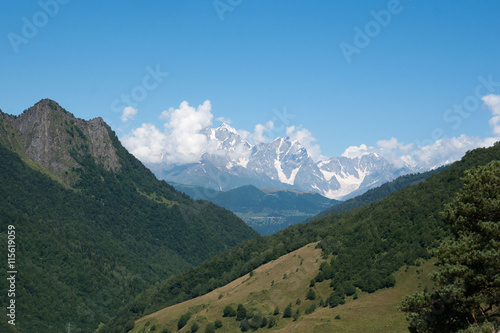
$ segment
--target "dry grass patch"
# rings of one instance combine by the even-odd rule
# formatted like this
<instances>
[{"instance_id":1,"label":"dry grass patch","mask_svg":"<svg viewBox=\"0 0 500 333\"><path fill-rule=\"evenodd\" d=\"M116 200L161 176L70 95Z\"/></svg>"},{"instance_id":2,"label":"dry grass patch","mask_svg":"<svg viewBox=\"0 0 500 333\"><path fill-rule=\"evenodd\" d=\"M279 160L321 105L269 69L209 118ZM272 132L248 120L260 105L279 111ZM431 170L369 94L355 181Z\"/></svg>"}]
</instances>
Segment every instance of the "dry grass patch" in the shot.
<instances>
[{"instance_id":1,"label":"dry grass patch","mask_svg":"<svg viewBox=\"0 0 500 333\"><path fill-rule=\"evenodd\" d=\"M432 289L432 283L427 274L434 269L432 262L427 262L418 267L401 268L395 275L397 281L395 287L378 291L372 294L365 293L358 291L359 298L354 301L352 296L346 298L346 304L334 308L319 307L320 299L326 300L331 291L328 281L317 283L313 289L317 296L315 300L306 300L306 294L309 289L310 280L316 276L323 261L321 251L315 248L315 242L279 258L258 268L253 272L207 294L196 298L161 310L136 321L136 326L132 332L150 332L150 328L154 325L157 333L166 328L177 333L177 322L182 315L190 311L192 315L187 325L178 332L187 332L195 321L200 327L199 332L204 332L206 325L220 319L223 324L218 333L240 332L239 323L234 317L222 318L224 308L229 304L236 310L238 304L243 304L248 312L259 313L268 319L272 317L275 307L279 306L280 314L275 317L277 324L274 328L262 328L258 331L329 333L336 332L408 332L404 313L398 312L396 308L403 296L425 288ZM299 309L300 315L296 321L292 318L282 318L285 307L291 303L293 314ZM306 310L313 304L318 306L313 313L305 315ZM296 304L298 298L301 304Z\"/></svg>"},{"instance_id":2,"label":"dry grass patch","mask_svg":"<svg viewBox=\"0 0 500 333\"><path fill-rule=\"evenodd\" d=\"M190 311L192 315L188 323L180 332L186 332L195 321L201 326L199 332L203 332L207 323L220 319L223 323L223 327L216 332L239 332L239 323L233 318L222 318L223 310L227 305L231 305L236 309L238 304L243 304L248 311L259 312L265 316L272 314L277 305L282 313L284 309L292 300L294 305L297 298L305 299L305 295L308 289L309 282L318 272L322 261L316 259L321 257L321 250L315 248L317 243L311 243L297 250L285 255L254 270L252 274L245 275L232 282L205 295L161 310L136 321L136 326L131 332L149 332L149 328L154 325L159 333L166 326L173 332L177 332L177 323L180 317ZM304 288L304 281L308 284Z\"/></svg>"}]
</instances>

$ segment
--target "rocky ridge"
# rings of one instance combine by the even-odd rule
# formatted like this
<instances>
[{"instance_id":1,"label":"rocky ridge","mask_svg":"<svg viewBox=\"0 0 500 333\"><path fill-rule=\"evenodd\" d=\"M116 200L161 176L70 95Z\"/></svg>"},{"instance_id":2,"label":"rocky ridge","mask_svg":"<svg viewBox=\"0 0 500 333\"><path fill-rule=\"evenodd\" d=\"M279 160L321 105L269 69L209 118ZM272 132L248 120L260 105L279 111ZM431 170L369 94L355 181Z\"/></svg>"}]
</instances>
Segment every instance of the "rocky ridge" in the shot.
<instances>
[{"instance_id":1,"label":"rocky ridge","mask_svg":"<svg viewBox=\"0 0 500 333\"><path fill-rule=\"evenodd\" d=\"M2 114L3 126L4 131L10 132L10 135L3 135L4 140L9 140L9 145L21 155L44 167L54 174L67 185L71 186L75 179L71 172L80 166L79 160L89 155L94 159L95 163L101 165L108 171L116 171L120 169L120 162L109 133L110 129L100 117L87 121L75 117L55 102L49 99L44 99L18 116Z\"/></svg>"}]
</instances>

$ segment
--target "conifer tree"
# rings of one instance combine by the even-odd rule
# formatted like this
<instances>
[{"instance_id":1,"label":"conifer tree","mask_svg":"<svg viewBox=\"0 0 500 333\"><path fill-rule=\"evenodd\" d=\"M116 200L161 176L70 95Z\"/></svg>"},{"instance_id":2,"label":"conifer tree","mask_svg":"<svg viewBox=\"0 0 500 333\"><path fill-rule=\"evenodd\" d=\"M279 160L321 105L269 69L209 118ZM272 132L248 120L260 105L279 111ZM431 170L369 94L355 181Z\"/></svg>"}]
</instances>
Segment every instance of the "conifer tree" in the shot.
<instances>
[{"instance_id":1,"label":"conifer tree","mask_svg":"<svg viewBox=\"0 0 500 333\"><path fill-rule=\"evenodd\" d=\"M306 295L306 299L309 300L315 300L316 296L316 295L313 289L309 289L308 293Z\"/></svg>"},{"instance_id":2,"label":"conifer tree","mask_svg":"<svg viewBox=\"0 0 500 333\"><path fill-rule=\"evenodd\" d=\"M401 309L407 313L411 332L455 332L462 329L469 329L476 332L490 332L499 328L500 304L500 161L494 161L485 166L469 170L464 178L464 186L452 203L446 206L443 215L452 229L452 237L443 242L437 251L439 271L433 274L433 279L439 286L434 293L418 292L403 299Z\"/></svg>"},{"instance_id":3,"label":"conifer tree","mask_svg":"<svg viewBox=\"0 0 500 333\"><path fill-rule=\"evenodd\" d=\"M285 309L283 313L283 318L290 318L292 315L292 304L290 303Z\"/></svg>"},{"instance_id":4,"label":"conifer tree","mask_svg":"<svg viewBox=\"0 0 500 333\"><path fill-rule=\"evenodd\" d=\"M238 321L240 321L246 318L247 316L247 312L245 307L241 304L239 304L237 308L237 312L236 319Z\"/></svg>"}]
</instances>

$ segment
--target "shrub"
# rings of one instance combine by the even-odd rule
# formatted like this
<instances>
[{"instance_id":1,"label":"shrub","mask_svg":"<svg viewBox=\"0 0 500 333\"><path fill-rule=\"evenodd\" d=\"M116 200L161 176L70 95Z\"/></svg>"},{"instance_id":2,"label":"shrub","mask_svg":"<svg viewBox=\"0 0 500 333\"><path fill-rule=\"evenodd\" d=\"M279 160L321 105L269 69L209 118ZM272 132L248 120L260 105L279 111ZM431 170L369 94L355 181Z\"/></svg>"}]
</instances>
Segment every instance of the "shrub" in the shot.
<instances>
[{"instance_id":1,"label":"shrub","mask_svg":"<svg viewBox=\"0 0 500 333\"><path fill-rule=\"evenodd\" d=\"M205 333L215 333L216 329L214 323L211 323L207 324L207 325L205 329Z\"/></svg>"},{"instance_id":2,"label":"shrub","mask_svg":"<svg viewBox=\"0 0 500 333\"><path fill-rule=\"evenodd\" d=\"M315 311L317 306L315 305L317 304L312 304L307 310L306 308L305 314L310 314L314 312Z\"/></svg>"},{"instance_id":3,"label":"shrub","mask_svg":"<svg viewBox=\"0 0 500 333\"><path fill-rule=\"evenodd\" d=\"M245 332L249 330L250 328L250 326L247 320L245 319L246 320L242 320L240 324L240 328L242 332Z\"/></svg>"},{"instance_id":4,"label":"shrub","mask_svg":"<svg viewBox=\"0 0 500 333\"><path fill-rule=\"evenodd\" d=\"M292 315L292 304L290 303L285 309L283 314L283 318L290 318Z\"/></svg>"},{"instance_id":5,"label":"shrub","mask_svg":"<svg viewBox=\"0 0 500 333\"><path fill-rule=\"evenodd\" d=\"M185 313L187 314L182 315L179 320L177 324L178 330L182 329L187 323L189 320L191 316L191 314L189 313Z\"/></svg>"},{"instance_id":6,"label":"shrub","mask_svg":"<svg viewBox=\"0 0 500 333\"><path fill-rule=\"evenodd\" d=\"M257 313L249 320L249 324L252 329L257 329L261 327L263 320L263 318L261 314Z\"/></svg>"},{"instance_id":7,"label":"shrub","mask_svg":"<svg viewBox=\"0 0 500 333\"><path fill-rule=\"evenodd\" d=\"M271 317L269 320L268 324L268 328L271 328L275 326L276 324L276 319L275 317Z\"/></svg>"},{"instance_id":8,"label":"shrub","mask_svg":"<svg viewBox=\"0 0 500 333\"><path fill-rule=\"evenodd\" d=\"M313 289L309 289L309 290L306 295L306 299L310 300L314 300L316 299L316 295Z\"/></svg>"},{"instance_id":9,"label":"shrub","mask_svg":"<svg viewBox=\"0 0 500 333\"><path fill-rule=\"evenodd\" d=\"M241 304L239 304L237 309L236 316L236 320L239 321L240 321L246 318L247 316L247 312L245 307Z\"/></svg>"},{"instance_id":10,"label":"shrub","mask_svg":"<svg viewBox=\"0 0 500 333\"><path fill-rule=\"evenodd\" d=\"M235 317L236 315L237 314L235 309L229 305L225 307L223 311L223 317Z\"/></svg>"}]
</instances>

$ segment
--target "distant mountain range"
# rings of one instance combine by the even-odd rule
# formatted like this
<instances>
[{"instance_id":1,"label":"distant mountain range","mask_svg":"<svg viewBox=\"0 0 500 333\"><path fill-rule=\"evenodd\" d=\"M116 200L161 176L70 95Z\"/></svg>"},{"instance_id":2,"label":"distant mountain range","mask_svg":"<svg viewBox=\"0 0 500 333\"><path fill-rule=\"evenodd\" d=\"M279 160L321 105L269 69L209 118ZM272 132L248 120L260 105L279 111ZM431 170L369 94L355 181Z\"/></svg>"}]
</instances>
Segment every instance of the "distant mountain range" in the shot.
<instances>
[{"instance_id":1,"label":"distant mountain range","mask_svg":"<svg viewBox=\"0 0 500 333\"><path fill-rule=\"evenodd\" d=\"M329 208L312 217L311 220L343 212L346 212L359 207L370 204L383 199L395 192L400 190L406 187L413 186L425 180L431 176L448 168L448 166L443 166L426 172L401 176L376 188L371 189L361 195L358 196L345 201L337 205L333 205Z\"/></svg>"},{"instance_id":2,"label":"distant mountain range","mask_svg":"<svg viewBox=\"0 0 500 333\"><path fill-rule=\"evenodd\" d=\"M311 157L306 148L297 141L292 140L288 137L283 138L279 137L271 142L252 145L243 139L236 130L224 122L220 127L215 129L207 128L205 134L212 150L203 154L200 162L182 165L159 163L148 163L147 166L161 179L171 182L183 184L196 185L221 191L226 191L245 185L253 185L260 188L294 189L309 192L316 192L328 198L338 200L351 198L398 177L416 171L408 165L397 167L382 157L376 154L368 154L354 158L341 157L327 159L315 162Z\"/></svg>"},{"instance_id":3,"label":"distant mountain range","mask_svg":"<svg viewBox=\"0 0 500 333\"><path fill-rule=\"evenodd\" d=\"M272 189L258 188L252 185L246 185L227 191L218 191L191 185L173 184L172 185L178 190L187 194L195 200L201 199L210 201L231 211L241 218L250 226L262 235L267 235L272 234L289 226L305 220L327 209L340 203L340 201L324 197L317 193L307 192L303 192L295 190Z\"/></svg>"},{"instance_id":4,"label":"distant mountain range","mask_svg":"<svg viewBox=\"0 0 500 333\"><path fill-rule=\"evenodd\" d=\"M317 193L303 192L296 190L282 190L258 188L252 185L246 185L227 191L217 191L193 185L172 184L176 189L187 194L195 200L201 199L210 201L231 211L241 218L250 226L262 235L270 235L291 225L354 209L383 199L395 192L409 186L413 186L448 167L444 166L433 170L422 173L404 175L382 185L372 189L354 198L349 199L344 202L324 197Z\"/></svg>"}]
</instances>

